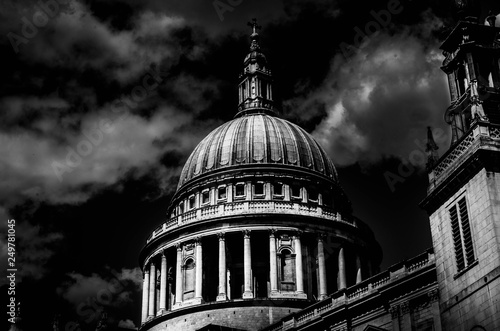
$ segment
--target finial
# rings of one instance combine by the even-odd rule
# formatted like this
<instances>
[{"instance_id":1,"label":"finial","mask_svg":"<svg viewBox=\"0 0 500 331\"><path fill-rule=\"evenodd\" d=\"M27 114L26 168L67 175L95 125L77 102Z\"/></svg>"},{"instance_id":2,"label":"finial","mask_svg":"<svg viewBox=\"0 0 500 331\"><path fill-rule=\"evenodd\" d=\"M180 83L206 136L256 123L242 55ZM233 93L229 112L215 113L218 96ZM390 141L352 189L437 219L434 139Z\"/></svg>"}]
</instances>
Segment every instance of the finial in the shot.
<instances>
[{"instance_id":1,"label":"finial","mask_svg":"<svg viewBox=\"0 0 500 331\"><path fill-rule=\"evenodd\" d=\"M102 331L107 329L107 326L108 316L105 310L102 310L101 313L100 320L99 320L95 330L98 331Z\"/></svg>"},{"instance_id":2,"label":"finial","mask_svg":"<svg viewBox=\"0 0 500 331\"><path fill-rule=\"evenodd\" d=\"M432 129L429 125L427 128L427 145L426 143L427 160L426 169L429 171L434 166L438 159L438 152L437 154L438 147L434 140Z\"/></svg>"},{"instance_id":3,"label":"finial","mask_svg":"<svg viewBox=\"0 0 500 331\"><path fill-rule=\"evenodd\" d=\"M252 33L250 36L251 41L251 45L250 47L251 51L259 50L260 48L258 41L259 36L257 32L258 29L259 31L262 27L257 24L257 19L253 17L252 21L246 24L252 28Z\"/></svg>"},{"instance_id":4,"label":"finial","mask_svg":"<svg viewBox=\"0 0 500 331\"><path fill-rule=\"evenodd\" d=\"M257 19L255 18L253 18L252 21L247 23L248 26L252 27L252 35L250 36L258 35L257 30L258 29L259 31L262 27L257 24Z\"/></svg>"},{"instance_id":5,"label":"finial","mask_svg":"<svg viewBox=\"0 0 500 331\"><path fill-rule=\"evenodd\" d=\"M53 323L52 325L53 331L60 331L59 325L60 323L60 314L58 313L57 312L54 316Z\"/></svg>"},{"instance_id":6,"label":"finial","mask_svg":"<svg viewBox=\"0 0 500 331\"><path fill-rule=\"evenodd\" d=\"M494 12L490 10L489 14L486 19L487 23L488 21L489 26L494 27L495 27L496 17L493 13Z\"/></svg>"}]
</instances>

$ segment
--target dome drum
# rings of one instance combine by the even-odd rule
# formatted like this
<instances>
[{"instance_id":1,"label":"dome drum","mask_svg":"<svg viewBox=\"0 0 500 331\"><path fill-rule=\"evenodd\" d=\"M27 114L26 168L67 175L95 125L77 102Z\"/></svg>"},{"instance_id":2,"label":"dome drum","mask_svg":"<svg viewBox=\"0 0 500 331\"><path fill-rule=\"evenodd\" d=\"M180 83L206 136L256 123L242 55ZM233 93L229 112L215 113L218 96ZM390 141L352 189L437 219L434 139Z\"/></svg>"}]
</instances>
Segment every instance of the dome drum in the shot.
<instances>
[{"instance_id":1,"label":"dome drum","mask_svg":"<svg viewBox=\"0 0 500 331\"><path fill-rule=\"evenodd\" d=\"M249 171L240 170L226 176L209 176L204 180L184 188L176 193L170 205L168 215L176 216L190 210L204 206L245 200L250 201L284 201L299 202L313 206L317 205L336 210L341 213L350 213L350 205L345 195L338 185L323 181L315 180L310 176L302 177L277 172L264 171L260 172L253 169Z\"/></svg>"},{"instance_id":2,"label":"dome drum","mask_svg":"<svg viewBox=\"0 0 500 331\"><path fill-rule=\"evenodd\" d=\"M314 297L321 299L328 293L354 285L375 272L380 259L373 247L373 243L362 240L357 234L342 230L332 231L325 227L320 231L315 227L293 222L296 226L274 225L269 223L261 225L253 225L246 222L227 228L215 227L211 230L189 231L154 243L141 257L143 270L146 272L145 281L150 281L153 273L155 281L162 278L162 273L168 273L170 288L163 308L150 314L143 326L156 325L161 321L166 323L166 327L175 328L181 321L175 318L180 312L193 309L211 314L215 304L231 304L233 308L243 301L253 301L252 306L264 308L275 305L277 300L286 307L303 307L309 304ZM181 270L173 278L173 269ZM238 327L246 327L243 323ZM223 276L220 274L227 269Z\"/></svg>"}]
</instances>

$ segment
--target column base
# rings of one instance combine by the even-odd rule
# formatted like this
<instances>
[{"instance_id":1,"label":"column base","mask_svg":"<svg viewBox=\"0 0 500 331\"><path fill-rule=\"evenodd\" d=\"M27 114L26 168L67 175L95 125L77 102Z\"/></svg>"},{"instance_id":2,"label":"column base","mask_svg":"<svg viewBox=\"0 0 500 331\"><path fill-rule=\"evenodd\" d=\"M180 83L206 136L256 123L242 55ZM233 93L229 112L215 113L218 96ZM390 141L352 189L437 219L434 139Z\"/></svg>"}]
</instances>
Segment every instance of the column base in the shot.
<instances>
[{"instance_id":1,"label":"column base","mask_svg":"<svg viewBox=\"0 0 500 331\"><path fill-rule=\"evenodd\" d=\"M219 294L216 299L216 301L227 301L228 299L226 294Z\"/></svg>"},{"instance_id":2,"label":"column base","mask_svg":"<svg viewBox=\"0 0 500 331\"><path fill-rule=\"evenodd\" d=\"M204 302L203 298L199 297L201 298L192 298L184 301L180 303L175 303L173 307L172 306L172 310L178 309L182 307L184 307L196 305L204 303Z\"/></svg>"},{"instance_id":3,"label":"column base","mask_svg":"<svg viewBox=\"0 0 500 331\"><path fill-rule=\"evenodd\" d=\"M327 296L329 295L323 294L321 296L320 294L318 300L323 300L329 297Z\"/></svg>"},{"instance_id":4,"label":"column base","mask_svg":"<svg viewBox=\"0 0 500 331\"><path fill-rule=\"evenodd\" d=\"M163 308L159 310L158 310L156 314L156 316L160 316L166 313L167 311L167 309Z\"/></svg>"},{"instance_id":5,"label":"column base","mask_svg":"<svg viewBox=\"0 0 500 331\"><path fill-rule=\"evenodd\" d=\"M254 292L247 291L249 292L244 292L242 296L243 299L252 299L254 298L253 293Z\"/></svg>"},{"instance_id":6,"label":"column base","mask_svg":"<svg viewBox=\"0 0 500 331\"><path fill-rule=\"evenodd\" d=\"M271 292L269 296L270 298L277 299L286 299L290 298L297 299L307 299L307 294L303 292Z\"/></svg>"}]
</instances>

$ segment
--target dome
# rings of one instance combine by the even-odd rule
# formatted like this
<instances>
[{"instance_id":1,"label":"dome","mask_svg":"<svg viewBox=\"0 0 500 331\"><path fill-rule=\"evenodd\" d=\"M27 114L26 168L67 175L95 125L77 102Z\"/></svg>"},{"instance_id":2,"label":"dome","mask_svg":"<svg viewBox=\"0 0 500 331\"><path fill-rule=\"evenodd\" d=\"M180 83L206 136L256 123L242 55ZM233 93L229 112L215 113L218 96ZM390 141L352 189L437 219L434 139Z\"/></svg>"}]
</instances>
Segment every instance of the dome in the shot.
<instances>
[{"instance_id":1,"label":"dome","mask_svg":"<svg viewBox=\"0 0 500 331\"><path fill-rule=\"evenodd\" d=\"M280 118L260 113L255 113L239 117L218 127L199 143L188 159L181 173L178 188L194 178L221 169L236 166L253 164L258 165L281 165L294 166L314 172L327 177L332 180L337 180L337 173L331 160L317 142L308 133L298 126Z\"/></svg>"}]
</instances>

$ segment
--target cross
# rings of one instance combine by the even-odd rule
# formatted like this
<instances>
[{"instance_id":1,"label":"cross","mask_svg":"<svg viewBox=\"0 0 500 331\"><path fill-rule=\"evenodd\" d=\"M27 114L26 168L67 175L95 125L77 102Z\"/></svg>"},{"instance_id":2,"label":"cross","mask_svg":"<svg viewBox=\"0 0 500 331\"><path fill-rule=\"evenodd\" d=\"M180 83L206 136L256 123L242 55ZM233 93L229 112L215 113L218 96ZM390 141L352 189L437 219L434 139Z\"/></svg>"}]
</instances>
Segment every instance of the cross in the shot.
<instances>
[{"instance_id":1,"label":"cross","mask_svg":"<svg viewBox=\"0 0 500 331\"><path fill-rule=\"evenodd\" d=\"M251 27L252 27L253 31L252 35L257 33L257 29L259 29L259 31L262 27L258 25L257 26L257 21L255 17L254 19L253 17L252 22L248 22L247 25Z\"/></svg>"}]
</instances>

